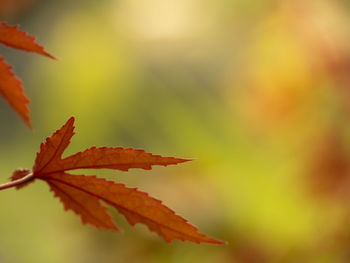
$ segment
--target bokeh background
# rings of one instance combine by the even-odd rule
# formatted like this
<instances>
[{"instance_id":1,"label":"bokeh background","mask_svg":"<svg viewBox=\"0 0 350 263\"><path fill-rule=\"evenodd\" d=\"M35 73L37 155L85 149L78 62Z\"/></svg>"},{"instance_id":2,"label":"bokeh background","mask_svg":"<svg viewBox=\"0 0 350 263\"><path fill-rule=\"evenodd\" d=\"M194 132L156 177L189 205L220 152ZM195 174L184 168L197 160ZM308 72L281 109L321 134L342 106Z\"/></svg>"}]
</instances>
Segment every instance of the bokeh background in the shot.
<instances>
[{"instance_id":1,"label":"bokeh background","mask_svg":"<svg viewBox=\"0 0 350 263\"><path fill-rule=\"evenodd\" d=\"M22 29L37 37L40 44L60 59L56 62L37 55L0 47L0 52L23 80L26 93L31 99L31 115L35 129L32 133L2 98L0 102L0 174L2 182L6 182L14 169L21 167L31 168L40 143L72 115L76 117L76 134L66 154L74 153L91 146L119 146L141 148L157 154L198 159L193 162L171 167L157 167L150 171L97 171L100 175L140 189L159 199L211 236L228 241L228 245L218 246L175 242L168 244L141 225L130 227L123 217L111 210L114 218L124 230L122 235L81 225L79 218L71 212L65 212L44 183L39 182L18 192L12 189L0 192L0 263L71 262L231 262L235 263L276 262L350 262L350 3L344 0L260 0L99 0L52 1L28 0L0 0L0 16L10 24L20 24Z\"/></svg>"}]
</instances>

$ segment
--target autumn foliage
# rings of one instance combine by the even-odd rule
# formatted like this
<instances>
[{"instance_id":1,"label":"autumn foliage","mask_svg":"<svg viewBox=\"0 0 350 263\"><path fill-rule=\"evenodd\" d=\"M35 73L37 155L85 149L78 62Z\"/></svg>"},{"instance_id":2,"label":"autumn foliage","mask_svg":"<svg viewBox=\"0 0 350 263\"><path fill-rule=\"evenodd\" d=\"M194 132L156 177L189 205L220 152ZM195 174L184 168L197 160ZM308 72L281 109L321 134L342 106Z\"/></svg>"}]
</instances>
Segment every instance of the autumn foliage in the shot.
<instances>
[{"instance_id":1,"label":"autumn foliage","mask_svg":"<svg viewBox=\"0 0 350 263\"><path fill-rule=\"evenodd\" d=\"M146 193L140 191L135 188L129 188L124 185L92 176L74 175L67 172L77 169L112 169L126 171L131 168L139 168L149 170L154 165L166 166L185 162L190 160L170 157L164 157L147 153L141 150L119 148L93 147L62 159L62 154L68 146L74 133L74 119L72 116L62 128L58 130L42 144L36 158L32 172L24 169L16 170L12 177L13 181L28 178L16 188L20 188L37 179L47 182L50 188L63 204L66 210L72 210L81 217L82 222L96 227L120 231L102 203L102 201L116 208L119 213L123 214L131 225L138 223L144 224L152 231L157 233L170 243L174 239L199 243L205 243L222 244L222 242L208 237L198 232L196 228L181 217L177 215L160 201L151 197Z\"/></svg>"},{"instance_id":2,"label":"autumn foliage","mask_svg":"<svg viewBox=\"0 0 350 263\"><path fill-rule=\"evenodd\" d=\"M25 122L31 129L32 127L31 120L29 114L29 109L28 105L30 101L24 93L22 83L20 79L13 73L12 68L9 64L5 62L4 58L0 56L0 93L10 105ZM44 48L35 42L35 37L29 36L26 32L19 30L17 25L12 27L4 22L0 22L0 43L10 47L23 50L29 52L33 52L55 59L52 55L45 51Z\"/></svg>"},{"instance_id":3,"label":"autumn foliage","mask_svg":"<svg viewBox=\"0 0 350 263\"><path fill-rule=\"evenodd\" d=\"M81 217L82 223L96 226L94 227L120 231L107 211L105 203L116 208L119 213L123 214L131 225L139 223L145 224L149 230L161 235L168 243L175 239L197 243L203 243L222 244L223 242L209 237L199 232L196 228L163 204L160 200L151 197L146 193L140 191L136 188L129 188L124 185L93 176L75 175L67 172L78 169L110 169L127 171L131 168L138 168L149 170L155 165L167 166L186 162L190 160L170 157L165 157L130 148L126 149L119 147L93 147L65 158L61 156L69 145L74 132L74 120L72 116L62 128L58 130L42 144L36 158L32 171L25 169L16 169L11 178L12 182L0 186L0 190L12 187L19 189L37 180L46 181L54 195L60 199L64 206L65 210L71 210ZM22 82L14 74L11 67L0 56L0 92L13 109L18 113L28 126L32 127L28 106L29 100L23 92ZM28 36L26 32L18 30L18 26L9 26L4 22L0 22L0 43L8 46L26 51L33 52L55 59L52 55L45 51L43 47L37 44L34 37Z\"/></svg>"}]
</instances>

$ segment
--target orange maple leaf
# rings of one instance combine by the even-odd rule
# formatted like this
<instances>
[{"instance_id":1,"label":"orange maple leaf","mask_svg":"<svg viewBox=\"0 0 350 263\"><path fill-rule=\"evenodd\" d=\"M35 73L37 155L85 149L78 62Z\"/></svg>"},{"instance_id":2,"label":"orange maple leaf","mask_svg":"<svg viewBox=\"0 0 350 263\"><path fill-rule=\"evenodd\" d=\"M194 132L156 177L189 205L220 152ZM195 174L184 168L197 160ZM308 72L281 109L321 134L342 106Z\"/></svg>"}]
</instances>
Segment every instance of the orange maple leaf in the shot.
<instances>
[{"instance_id":1,"label":"orange maple leaf","mask_svg":"<svg viewBox=\"0 0 350 263\"><path fill-rule=\"evenodd\" d=\"M25 95L23 89L21 80L15 76L10 65L6 63L4 59L0 55L0 92L5 99L9 104L19 115L30 128L32 128L31 120L29 114L29 109L28 105L30 101ZM44 48L35 42L35 37L30 36L25 32L18 29L18 25L12 26L7 25L6 22L0 22L0 43L10 47L23 50L29 52L33 52L55 59L52 55L45 51Z\"/></svg>"},{"instance_id":2,"label":"orange maple leaf","mask_svg":"<svg viewBox=\"0 0 350 263\"><path fill-rule=\"evenodd\" d=\"M21 182L15 186L19 188L37 179L47 182L54 193L62 202L66 210L72 210L81 217L82 223L90 224L96 227L120 231L102 203L102 201L116 208L118 212L124 215L130 224L143 223L152 231L156 232L168 242L175 239L197 243L203 243L222 244L223 242L209 237L197 231L197 228L190 224L184 219L176 214L159 200L152 198L146 193L140 191L135 188L129 188L124 185L93 176L77 175L66 173L70 170L91 168L96 169L113 169L125 171L131 168L151 169L153 165L160 165L164 166L186 162L191 160L171 157L163 157L132 148L110 147L94 147L62 159L63 153L70 143L70 140L74 134L74 119L72 116L63 127L55 132L52 136L47 138L45 143L42 143L32 171L23 169L16 170L12 177L13 182Z\"/></svg>"}]
</instances>

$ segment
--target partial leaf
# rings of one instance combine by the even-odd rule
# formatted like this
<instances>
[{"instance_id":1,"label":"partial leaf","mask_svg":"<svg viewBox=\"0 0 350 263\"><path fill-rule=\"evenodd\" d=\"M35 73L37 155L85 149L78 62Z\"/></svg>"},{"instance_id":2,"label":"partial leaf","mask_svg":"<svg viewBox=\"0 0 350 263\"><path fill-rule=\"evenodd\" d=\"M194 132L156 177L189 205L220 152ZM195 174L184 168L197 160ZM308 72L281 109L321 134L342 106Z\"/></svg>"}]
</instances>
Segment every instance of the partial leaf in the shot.
<instances>
[{"instance_id":1,"label":"partial leaf","mask_svg":"<svg viewBox=\"0 0 350 263\"><path fill-rule=\"evenodd\" d=\"M0 43L1 43L10 47L23 50L29 52L33 52L49 57L53 59L57 59L49 53L45 51L43 47L35 42L36 38L32 36L30 36L24 31L22 31L18 29L18 25L11 26L6 23L7 22L2 21L1 23L0 21Z\"/></svg>"},{"instance_id":2,"label":"partial leaf","mask_svg":"<svg viewBox=\"0 0 350 263\"><path fill-rule=\"evenodd\" d=\"M114 230L119 231L119 230L113 221L106 208L97 197L84 192L71 186L58 181L50 180L46 180L54 193L56 197L60 199L64 206L65 210L73 210L76 214L81 216L82 223L87 223L92 225L98 228L102 228Z\"/></svg>"},{"instance_id":3,"label":"partial leaf","mask_svg":"<svg viewBox=\"0 0 350 263\"><path fill-rule=\"evenodd\" d=\"M126 149L119 147L93 147L82 152L80 152L63 159L61 157L64 151L69 144L71 138L74 134L74 119L72 116L61 129L56 131L52 137L48 138L44 144L41 144L41 151L38 153L33 170L35 174L43 175L53 173L77 169L113 169L127 171L131 168L140 168L148 170L154 165L159 165L164 166L176 164L188 161L188 159L183 159L171 157L164 157L147 153L143 150L130 148Z\"/></svg>"},{"instance_id":4,"label":"partial leaf","mask_svg":"<svg viewBox=\"0 0 350 263\"><path fill-rule=\"evenodd\" d=\"M150 230L155 232L162 236L168 243L174 239L178 239L182 241L190 241L196 243L207 242L205 243L221 244L222 242L208 237L198 232L196 228L181 217L177 215L170 209L162 204L162 202L147 195L148 194L132 188L127 188L124 184L119 184L92 176L77 175L73 175L65 173L57 173L39 178L51 184L58 184L62 191L62 195L69 196L63 202L67 208L71 206L72 200L82 199L86 196L97 198L115 207L119 212L125 216L130 224L142 223L148 226ZM80 207L84 207L84 209L77 209L83 219L93 219L94 212L87 216L85 209L90 207L90 199L86 198L84 202L80 202ZM103 225L104 221L100 223L94 222L94 226L108 228ZM78 211L73 209L76 213Z\"/></svg>"},{"instance_id":5,"label":"partial leaf","mask_svg":"<svg viewBox=\"0 0 350 263\"><path fill-rule=\"evenodd\" d=\"M29 115L29 109L28 105L31 101L25 96L21 80L15 76L10 65L6 63L2 57L0 57L0 93L14 110L15 110L28 126L28 127L32 128L31 121Z\"/></svg>"},{"instance_id":6,"label":"partial leaf","mask_svg":"<svg viewBox=\"0 0 350 263\"><path fill-rule=\"evenodd\" d=\"M0 57L0 93L10 105L20 116L29 127L32 128L32 126L29 114L29 110L28 105L30 101L24 94L22 83L20 79L16 77L12 71L11 66L6 63L2 57ZM6 22L2 21L0 24L0 43L15 48L30 52L34 52L51 58L56 59L52 55L45 51L44 48L35 42L35 37L30 36L25 32L18 29L18 25L12 26L8 25Z\"/></svg>"},{"instance_id":7,"label":"partial leaf","mask_svg":"<svg viewBox=\"0 0 350 263\"><path fill-rule=\"evenodd\" d=\"M57 130L52 136L47 138L45 143L41 143L40 147L40 151L37 155L33 169L34 174L38 174L43 173L43 171L52 165L56 166L55 163L60 160L62 155L64 151L70 143L70 139L74 134L73 129L74 131L74 117L71 117L61 129Z\"/></svg>"}]
</instances>

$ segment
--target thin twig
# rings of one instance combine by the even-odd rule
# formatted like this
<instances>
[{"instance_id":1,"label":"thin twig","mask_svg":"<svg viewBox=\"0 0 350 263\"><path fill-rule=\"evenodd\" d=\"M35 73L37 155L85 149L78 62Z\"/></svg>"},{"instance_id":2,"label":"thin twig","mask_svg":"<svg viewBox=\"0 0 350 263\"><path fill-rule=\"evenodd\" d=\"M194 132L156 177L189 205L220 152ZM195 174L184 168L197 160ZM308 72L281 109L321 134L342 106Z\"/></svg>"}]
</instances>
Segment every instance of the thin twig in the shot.
<instances>
[{"instance_id":1,"label":"thin twig","mask_svg":"<svg viewBox=\"0 0 350 263\"><path fill-rule=\"evenodd\" d=\"M0 185L0 190L3 190L9 188L14 187L21 184L25 183L34 179L33 173L30 173L24 177L17 180Z\"/></svg>"}]
</instances>

